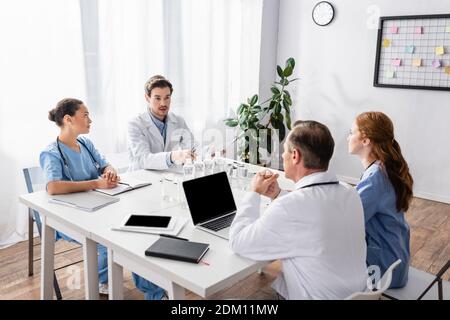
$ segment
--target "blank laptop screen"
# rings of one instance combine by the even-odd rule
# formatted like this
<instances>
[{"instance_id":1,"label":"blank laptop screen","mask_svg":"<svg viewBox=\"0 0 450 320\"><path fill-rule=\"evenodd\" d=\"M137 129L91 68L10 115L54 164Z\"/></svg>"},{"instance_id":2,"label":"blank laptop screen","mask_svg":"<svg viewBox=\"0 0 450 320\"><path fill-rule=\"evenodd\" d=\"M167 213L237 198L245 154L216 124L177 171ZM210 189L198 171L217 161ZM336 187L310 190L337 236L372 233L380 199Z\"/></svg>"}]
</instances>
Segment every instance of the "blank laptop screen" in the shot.
<instances>
[{"instance_id":1,"label":"blank laptop screen","mask_svg":"<svg viewBox=\"0 0 450 320\"><path fill-rule=\"evenodd\" d=\"M194 225L236 211L236 206L226 172L218 173L183 182L183 187L185 192L188 205L190 210Z\"/></svg>"}]
</instances>

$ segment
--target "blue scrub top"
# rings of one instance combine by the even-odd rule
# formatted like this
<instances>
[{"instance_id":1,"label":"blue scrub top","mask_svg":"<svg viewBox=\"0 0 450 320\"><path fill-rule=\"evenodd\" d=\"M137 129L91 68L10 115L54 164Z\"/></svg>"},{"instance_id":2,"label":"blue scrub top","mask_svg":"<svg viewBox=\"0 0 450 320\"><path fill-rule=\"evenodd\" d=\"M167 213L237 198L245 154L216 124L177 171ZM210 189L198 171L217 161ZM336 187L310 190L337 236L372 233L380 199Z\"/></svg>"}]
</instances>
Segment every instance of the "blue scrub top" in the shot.
<instances>
[{"instance_id":1,"label":"blue scrub top","mask_svg":"<svg viewBox=\"0 0 450 320\"><path fill-rule=\"evenodd\" d=\"M40 154L40 165L44 173L47 183L51 181L71 181L70 177L71 175L73 181L84 181L97 179L103 170L108 164L104 158L95 148L92 142L86 137L78 137L85 145L80 144L80 152L76 152L60 141L59 144L61 150L68 164L70 174L64 166L64 163L60 153L58 150L56 141L47 146ZM88 148L92 155L99 164L101 169L98 171L89 153L84 146Z\"/></svg>"},{"instance_id":2,"label":"blue scrub top","mask_svg":"<svg viewBox=\"0 0 450 320\"><path fill-rule=\"evenodd\" d=\"M392 282L390 288L396 288L405 286L408 279L408 272L410 257L410 251L409 247L410 237L410 229L403 212L398 212L396 208L396 193L385 171L379 163L375 163L366 170L357 186L357 190L361 198L364 210L367 248L367 265L378 265L382 275L386 271L389 266L398 259L402 260L401 264L394 270Z\"/></svg>"}]
</instances>

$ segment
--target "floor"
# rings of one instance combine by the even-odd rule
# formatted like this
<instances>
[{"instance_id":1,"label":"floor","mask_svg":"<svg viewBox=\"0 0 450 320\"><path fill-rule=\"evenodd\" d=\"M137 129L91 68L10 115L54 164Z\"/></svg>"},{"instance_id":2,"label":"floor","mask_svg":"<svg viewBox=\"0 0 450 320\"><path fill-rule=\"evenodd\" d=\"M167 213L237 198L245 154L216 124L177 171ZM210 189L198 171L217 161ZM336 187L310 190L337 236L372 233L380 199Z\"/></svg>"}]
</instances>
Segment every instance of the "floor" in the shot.
<instances>
[{"instance_id":1,"label":"floor","mask_svg":"<svg viewBox=\"0 0 450 320\"><path fill-rule=\"evenodd\" d=\"M411 265L419 269L435 274L450 258L450 205L422 199L414 198L411 207L406 216L411 228ZM28 243L24 241L8 248L0 250L0 299L40 299L40 248L39 239L36 237L34 249L34 276L28 276ZM61 240L56 243L55 250L56 254L55 259L56 274L61 288L63 299L84 299L82 252L78 245L72 244ZM280 270L281 266L279 262L274 262L265 268L262 274L255 273L233 286L218 292L207 299L214 299L275 299L276 295L269 286ZM130 271L124 270L124 299L143 299L142 293L135 288ZM187 292L187 299L203 299L191 292ZM450 280L450 269L444 274L444 279ZM68 263L73 265L65 267ZM106 299L107 295L100 298Z\"/></svg>"}]
</instances>

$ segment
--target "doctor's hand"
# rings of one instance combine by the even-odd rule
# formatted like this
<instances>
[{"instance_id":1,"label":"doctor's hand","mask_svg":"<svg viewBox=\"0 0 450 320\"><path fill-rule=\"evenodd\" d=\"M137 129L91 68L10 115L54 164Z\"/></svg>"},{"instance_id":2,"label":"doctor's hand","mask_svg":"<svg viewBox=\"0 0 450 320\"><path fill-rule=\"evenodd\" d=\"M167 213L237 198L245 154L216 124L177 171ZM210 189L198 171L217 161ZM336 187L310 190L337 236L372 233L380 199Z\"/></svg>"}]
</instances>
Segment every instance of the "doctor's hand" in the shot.
<instances>
[{"instance_id":1,"label":"doctor's hand","mask_svg":"<svg viewBox=\"0 0 450 320\"><path fill-rule=\"evenodd\" d=\"M185 163L188 158L195 160L196 156L195 152L193 150L189 149L184 149L186 150L180 150L172 151L170 157L171 157L171 161L176 164L181 164Z\"/></svg>"},{"instance_id":2,"label":"doctor's hand","mask_svg":"<svg viewBox=\"0 0 450 320\"><path fill-rule=\"evenodd\" d=\"M263 195L270 196L267 194L273 194L276 190L276 188L280 189L279 188L277 181L277 179L279 175L278 174L274 174L271 172L267 170L267 171L257 173L252 180L250 188L250 190L260 194Z\"/></svg>"}]
</instances>

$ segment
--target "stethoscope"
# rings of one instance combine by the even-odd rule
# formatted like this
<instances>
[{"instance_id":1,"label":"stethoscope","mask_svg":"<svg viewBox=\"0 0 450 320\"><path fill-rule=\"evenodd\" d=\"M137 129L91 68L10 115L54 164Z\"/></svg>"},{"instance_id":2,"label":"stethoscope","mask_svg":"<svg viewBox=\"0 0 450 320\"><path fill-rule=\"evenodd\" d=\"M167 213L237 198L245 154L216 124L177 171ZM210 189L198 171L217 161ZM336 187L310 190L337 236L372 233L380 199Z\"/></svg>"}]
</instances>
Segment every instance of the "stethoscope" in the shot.
<instances>
[{"instance_id":1,"label":"stethoscope","mask_svg":"<svg viewBox=\"0 0 450 320\"><path fill-rule=\"evenodd\" d=\"M339 181L333 181L329 182L325 182L315 183L307 185L306 185L299 188L302 189L310 187L325 185L332 185L339 184Z\"/></svg>"},{"instance_id":2,"label":"stethoscope","mask_svg":"<svg viewBox=\"0 0 450 320\"><path fill-rule=\"evenodd\" d=\"M59 137L56 138L57 147L63 161L64 167L67 173L70 180L73 181L72 175L71 175L69 166L67 161L60 147L59 141ZM75 140L87 150L96 169L99 174L100 176L101 174L100 169L100 165L95 159L93 155L89 149L87 147L80 139Z\"/></svg>"},{"instance_id":3,"label":"stethoscope","mask_svg":"<svg viewBox=\"0 0 450 320\"><path fill-rule=\"evenodd\" d=\"M374 160L372 163L371 162L367 168L366 167L363 173L361 175L360 180L363 178L364 174L371 166L377 162L377 160Z\"/></svg>"}]
</instances>

